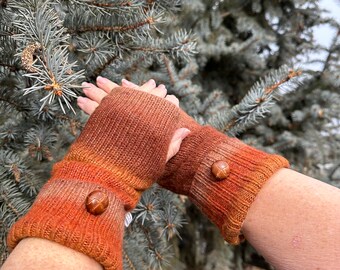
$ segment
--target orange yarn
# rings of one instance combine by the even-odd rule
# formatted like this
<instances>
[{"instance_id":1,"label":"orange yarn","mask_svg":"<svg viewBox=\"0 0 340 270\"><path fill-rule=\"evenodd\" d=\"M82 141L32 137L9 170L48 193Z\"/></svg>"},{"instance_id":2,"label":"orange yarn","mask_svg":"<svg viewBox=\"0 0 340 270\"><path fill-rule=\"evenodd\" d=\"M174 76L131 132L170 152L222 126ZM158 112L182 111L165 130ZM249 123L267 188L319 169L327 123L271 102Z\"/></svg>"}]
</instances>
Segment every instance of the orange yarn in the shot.
<instances>
[{"instance_id":1,"label":"orange yarn","mask_svg":"<svg viewBox=\"0 0 340 270\"><path fill-rule=\"evenodd\" d=\"M178 126L179 109L168 101L144 92L121 87L115 90L104 99L90 118L79 138L73 143L64 159L53 167L52 176L42 189L29 212L11 227L8 237L8 246L13 249L21 239L28 237L37 237L51 240L81 252L91 257L110 270L122 269L122 246L124 227L125 212L134 208L140 197L141 192L151 186L156 179L160 177L164 170L168 148L173 135ZM96 189L103 192L110 198L108 207L101 215L94 215L87 212L85 205L87 196Z\"/></svg>"},{"instance_id":2,"label":"orange yarn","mask_svg":"<svg viewBox=\"0 0 340 270\"><path fill-rule=\"evenodd\" d=\"M289 167L288 161L281 156L268 154L247 145L235 138L231 138L208 126L203 127L199 125L191 118L182 111L180 119L180 125L191 130L191 133L185 138L177 155L169 161L166 168L166 172L158 182L164 187L177 193L188 195L194 203L220 230L226 241L232 244L239 244L243 239L241 229L243 222L250 207L256 196L266 182L274 172L283 167ZM211 166L218 160L226 161L230 169L230 174L225 180L217 181L211 171Z\"/></svg>"}]
</instances>

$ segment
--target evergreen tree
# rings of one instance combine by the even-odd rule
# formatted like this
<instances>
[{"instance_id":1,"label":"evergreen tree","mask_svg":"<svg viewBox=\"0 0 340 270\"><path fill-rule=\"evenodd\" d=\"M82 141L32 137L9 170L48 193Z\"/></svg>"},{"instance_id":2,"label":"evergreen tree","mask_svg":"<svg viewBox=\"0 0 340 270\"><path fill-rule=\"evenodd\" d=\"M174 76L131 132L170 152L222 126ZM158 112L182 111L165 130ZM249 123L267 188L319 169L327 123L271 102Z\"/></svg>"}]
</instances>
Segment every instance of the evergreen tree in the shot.
<instances>
[{"instance_id":1,"label":"evergreen tree","mask_svg":"<svg viewBox=\"0 0 340 270\"><path fill-rule=\"evenodd\" d=\"M151 78L166 85L169 92L178 95L182 107L200 123L213 125L230 136L237 136L246 142L267 151L280 153L289 159L294 169L340 187L340 151L339 123L340 107L339 40L340 28L338 23L324 15L315 0L283 1L249 0L235 1L173 0L169 1L131 0L102 1L82 0L0 0L0 98L1 106L0 129L0 211L1 263L8 255L5 239L10 226L21 216L27 212L42 185L48 178L53 162L60 160L88 118L75 106L75 98L81 94L80 83L85 80L93 82L98 75L119 82L123 77L139 84ZM213 225L209 223L185 197L175 195L156 186L143 194L142 199L132 214L132 223L126 228L124 250L124 268L132 269L243 269L250 265L271 268L247 243L235 248L225 244ZM313 39L312 27L328 23L337 31L328 49L317 46ZM300 71L293 66L308 60L307 56L321 51L327 52L326 59L316 59L324 67L319 71Z\"/></svg>"}]
</instances>

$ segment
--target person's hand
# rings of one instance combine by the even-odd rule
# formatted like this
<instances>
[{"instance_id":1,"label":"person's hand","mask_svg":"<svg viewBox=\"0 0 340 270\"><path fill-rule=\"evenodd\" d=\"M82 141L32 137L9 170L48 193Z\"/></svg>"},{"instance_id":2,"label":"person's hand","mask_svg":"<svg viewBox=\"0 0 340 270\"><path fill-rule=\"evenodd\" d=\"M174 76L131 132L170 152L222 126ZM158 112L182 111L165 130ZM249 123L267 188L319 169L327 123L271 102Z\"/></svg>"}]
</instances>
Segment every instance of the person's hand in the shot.
<instances>
[{"instance_id":1,"label":"person's hand","mask_svg":"<svg viewBox=\"0 0 340 270\"><path fill-rule=\"evenodd\" d=\"M8 246L13 249L22 239L32 237L47 239L81 252L94 259L107 269L122 269L122 249L125 215L135 207L138 202L143 191L147 189L161 177L165 170L166 163L169 157L169 148L176 132L181 126L179 120L181 110L172 102L165 98L166 91L160 87L156 90L150 89L161 96L128 87L119 87L111 82L102 83L104 79L99 79L98 86L91 86L85 89L87 98L78 100L79 105L91 115L80 135L71 146L68 152L62 160L54 165L49 181L44 185L29 212L11 227L8 237ZM181 140L188 131L182 129ZM145 84L142 89L149 89Z\"/></svg>"},{"instance_id":2,"label":"person's hand","mask_svg":"<svg viewBox=\"0 0 340 270\"><path fill-rule=\"evenodd\" d=\"M192 118L181 110L179 120L179 126L188 128L191 132L182 143L180 150L167 164L165 172L158 182L162 187L176 193L186 195L221 231L226 241L232 244L238 244L244 239L241 228L249 209L255 198L266 182L280 168L289 167L288 161L281 156L269 154L247 145L236 138L231 138L210 126L201 126Z\"/></svg>"},{"instance_id":3,"label":"person's hand","mask_svg":"<svg viewBox=\"0 0 340 270\"><path fill-rule=\"evenodd\" d=\"M113 90L120 86L106 78L98 77L96 82L97 86L93 84L87 83L83 83L83 90L86 96L87 97L78 97L77 102L78 106L87 114L91 115L99 105L104 97L105 97ZM179 101L177 97L173 95L167 95L167 91L166 87L162 84L157 86L155 81L151 79L141 86L139 86L123 78L122 82L122 86L131 88L139 91L143 91L159 97L164 98L178 107L179 107ZM181 128L176 130L173 136L169 146L167 157L166 161L170 160L179 151L182 141L191 131L185 128Z\"/></svg>"}]
</instances>

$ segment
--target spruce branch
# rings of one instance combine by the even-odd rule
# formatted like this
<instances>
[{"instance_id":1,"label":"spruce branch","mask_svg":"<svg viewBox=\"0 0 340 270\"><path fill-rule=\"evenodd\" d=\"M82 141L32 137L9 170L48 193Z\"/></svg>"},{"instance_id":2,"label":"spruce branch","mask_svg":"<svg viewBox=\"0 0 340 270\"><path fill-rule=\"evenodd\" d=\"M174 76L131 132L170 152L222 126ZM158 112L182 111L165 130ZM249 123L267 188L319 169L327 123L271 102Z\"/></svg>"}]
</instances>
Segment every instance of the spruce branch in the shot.
<instances>
[{"instance_id":1,"label":"spruce branch","mask_svg":"<svg viewBox=\"0 0 340 270\"><path fill-rule=\"evenodd\" d=\"M25 137L25 144L31 157L35 157L38 161L42 161L44 159L51 161L53 160L53 156L51 150L54 146L57 141L57 133L50 128L47 128L42 125L32 127L26 134Z\"/></svg>"},{"instance_id":2,"label":"spruce branch","mask_svg":"<svg viewBox=\"0 0 340 270\"><path fill-rule=\"evenodd\" d=\"M102 65L98 67L93 71L93 75L90 77L93 77L95 79L97 77L107 68L117 59L117 56L115 55L110 56L112 57L107 58L105 63L102 64Z\"/></svg>"},{"instance_id":3,"label":"spruce branch","mask_svg":"<svg viewBox=\"0 0 340 270\"><path fill-rule=\"evenodd\" d=\"M29 73L23 75L34 80L34 85L23 90L25 95L36 91L43 91L48 93L40 100L42 103L41 109L48 103L49 105L57 99L61 109L66 114L64 104L75 113L71 103L71 98L77 98L76 93L71 89L82 87L74 84L83 78L83 70L73 72L77 67L76 62L68 63L67 41L68 37L55 9L47 2L42 2L36 1L34 8L28 5L28 7L14 6L18 13L17 20L14 24L20 33L13 37L24 47L20 53L23 66ZM39 51L36 55L37 49Z\"/></svg>"},{"instance_id":4,"label":"spruce branch","mask_svg":"<svg viewBox=\"0 0 340 270\"><path fill-rule=\"evenodd\" d=\"M157 222L156 221L160 219L160 215L161 211L159 205L160 204L159 199L156 195L154 189L150 189L146 191L145 191L140 201L137 206L132 212L132 214L136 214L134 219L138 221L140 219L141 219L141 223L143 226L146 220Z\"/></svg>"},{"instance_id":5,"label":"spruce branch","mask_svg":"<svg viewBox=\"0 0 340 270\"><path fill-rule=\"evenodd\" d=\"M31 205L32 201L28 199L16 188L16 184L11 181L6 180L2 180L0 187L0 200L2 220L5 226L1 229L8 230L12 226L14 222L27 212ZM4 232L0 232L1 235Z\"/></svg>"},{"instance_id":6,"label":"spruce branch","mask_svg":"<svg viewBox=\"0 0 340 270\"><path fill-rule=\"evenodd\" d=\"M17 154L10 150L2 150L0 153L0 177L2 177L8 179L14 179L16 183L20 182L21 177L23 173L27 169L25 165L22 160Z\"/></svg>"},{"instance_id":7,"label":"spruce branch","mask_svg":"<svg viewBox=\"0 0 340 270\"><path fill-rule=\"evenodd\" d=\"M164 227L162 231L161 236L165 235L166 239L169 241L175 236L182 240L182 239L178 230L186 223L182 217L182 216L178 214L176 207L175 208L172 204L168 204L165 206L165 210L161 215L161 219L164 224Z\"/></svg>"},{"instance_id":8,"label":"spruce branch","mask_svg":"<svg viewBox=\"0 0 340 270\"><path fill-rule=\"evenodd\" d=\"M70 89L82 88L80 85L76 85L73 83L84 77L83 76L83 70L72 72L78 64L76 62L70 63L67 62L68 57L67 46L59 46L57 50L48 49L46 55L46 60L39 57L36 57L40 60L35 64L36 69L36 73L30 73L23 75L30 78L31 78L35 81L34 85L28 88L24 89L24 95L37 91L43 91L47 93L40 101L42 102L41 109L47 104L52 104L57 99L58 102L63 112L66 113L63 103L67 108L72 110L75 115L75 111L71 104L71 98L77 98L77 95L75 91Z\"/></svg>"},{"instance_id":9,"label":"spruce branch","mask_svg":"<svg viewBox=\"0 0 340 270\"><path fill-rule=\"evenodd\" d=\"M18 83L16 79L10 80L10 77L7 77L7 80L1 81L1 78L0 81L0 108L3 114L7 114L9 112L13 112L13 108L16 112L22 113L25 117L28 114L30 109L29 104L27 101L21 98L22 94L20 90L17 89L17 83ZM13 84L14 88L10 88L11 84Z\"/></svg>"},{"instance_id":10,"label":"spruce branch","mask_svg":"<svg viewBox=\"0 0 340 270\"><path fill-rule=\"evenodd\" d=\"M140 41L139 40L137 44L133 44L122 47L129 50L140 51L147 53L159 54L163 55L164 54L170 55L174 59L181 60L179 59L184 59L188 61L196 52L195 50L196 46L196 42L192 34L187 32L184 30L180 30L172 35L166 39L158 39L148 38L144 40Z\"/></svg>"},{"instance_id":11,"label":"spruce branch","mask_svg":"<svg viewBox=\"0 0 340 270\"><path fill-rule=\"evenodd\" d=\"M155 19L151 17L149 17L145 19L136 23L128 25L116 26L103 26L99 25L95 26L88 26L80 27L76 29L70 29L69 28L68 33L72 34L77 33L94 32L98 31L111 32L120 32L120 33L138 29L142 27L147 25L151 25L155 23Z\"/></svg>"},{"instance_id":12,"label":"spruce branch","mask_svg":"<svg viewBox=\"0 0 340 270\"><path fill-rule=\"evenodd\" d=\"M155 25L159 23L163 22L162 16L164 15L163 12L158 12L154 9L146 10L139 8L134 12L129 13L125 14L111 14L109 17L108 14L103 14L99 12L96 12L94 17L93 11L85 11L85 14L80 14L77 12L72 12L71 10L67 20L68 30L66 31L70 34L79 34L89 32L96 32L98 31L122 34L129 32L132 34L137 34L146 33L146 30L150 30L152 28L157 29Z\"/></svg>"},{"instance_id":13,"label":"spruce branch","mask_svg":"<svg viewBox=\"0 0 340 270\"><path fill-rule=\"evenodd\" d=\"M112 2L108 3L96 1L88 0L62 0L63 5L64 4L70 8L74 8L77 6L82 6L86 7L90 11L94 9L105 14L109 14L109 11L112 10L116 11L120 11L125 8L127 9L132 8L140 7L143 3L139 0L119 0Z\"/></svg>"},{"instance_id":14,"label":"spruce branch","mask_svg":"<svg viewBox=\"0 0 340 270\"><path fill-rule=\"evenodd\" d=\"M136 269L131 260L126 251L124 250L123 252L124 260L126 260L128 264L129 269L132 270L136 270Z\"/></svg>"},{"instance_id":15,"label":"spruce branch","mask_svg":"<svg viewBox=\"0 0 340 270\"><path fill-rule=\"evenodd\" d=\"M222 112L211 118L210 123L222 132L226 133L230 136L234 136L244 131L244 130L257 123L259 119L264 117L268 113L270 108L275 104L278 99L288 92L295 90L302 82L303 76L301 71L287 68L289 67L285 66L271 72L265 78L254 84L247 95L241 100L239 104L234 106L229 112Z\"/></svg>"},{"instance_id":16,"label":"spruce branch","mask_svg":"<svg viewBox=\"0 0 340 270\"><path fill-rule=\"evenodd\" d=\"M327 69L329 65L332 58L332 53L333 55L338 47L337 45L339 37L340 37L340 25L339 28L335 36L334 36L330 45L326 59L324 62L324 66L322 70L322 73L324 73Z\"/></svg>"}]
</instances>

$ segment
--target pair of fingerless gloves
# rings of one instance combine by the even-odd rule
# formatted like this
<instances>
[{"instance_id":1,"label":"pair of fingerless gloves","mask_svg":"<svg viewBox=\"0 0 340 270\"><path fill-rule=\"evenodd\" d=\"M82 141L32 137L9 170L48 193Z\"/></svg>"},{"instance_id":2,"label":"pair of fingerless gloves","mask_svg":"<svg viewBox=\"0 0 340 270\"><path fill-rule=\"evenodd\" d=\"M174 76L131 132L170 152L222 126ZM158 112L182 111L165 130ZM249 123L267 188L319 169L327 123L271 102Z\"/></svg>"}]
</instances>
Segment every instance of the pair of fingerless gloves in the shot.
<instances>
[{"instance_id":1,"label":"pair of fingerless gloves","mask_svg":"<svg viewBox=\"0 0 340 270\"><path fill-rule=\"evenodd\" d=\"M251 205L261 188L274 172L281 168L289 166L287 160L280 156L268 154L253 148L234 138L230 138L209 126L201 126L179 108L166 100L141 91L119 87L106 96L90 118L78 139L73 143L64 159L54 165L51 178L43 187L29 212L13 225L8 236L8 246L13 249L22 238L33 237L48 239L83 253L99 262L106 269L122 269L122 249L125 214L136 206L143 191L150 187L156 181L162 186L174 192L187 195L210 220L217 225L226 241L232 244L237 244L244 239L241 232L242 224ZM192 132L183 140L179 153L166 164L166 159L169 145L174 132L183 126ZM212 169L215 164L225 177L220 177Z\"/></svg>"}]
</instances>

